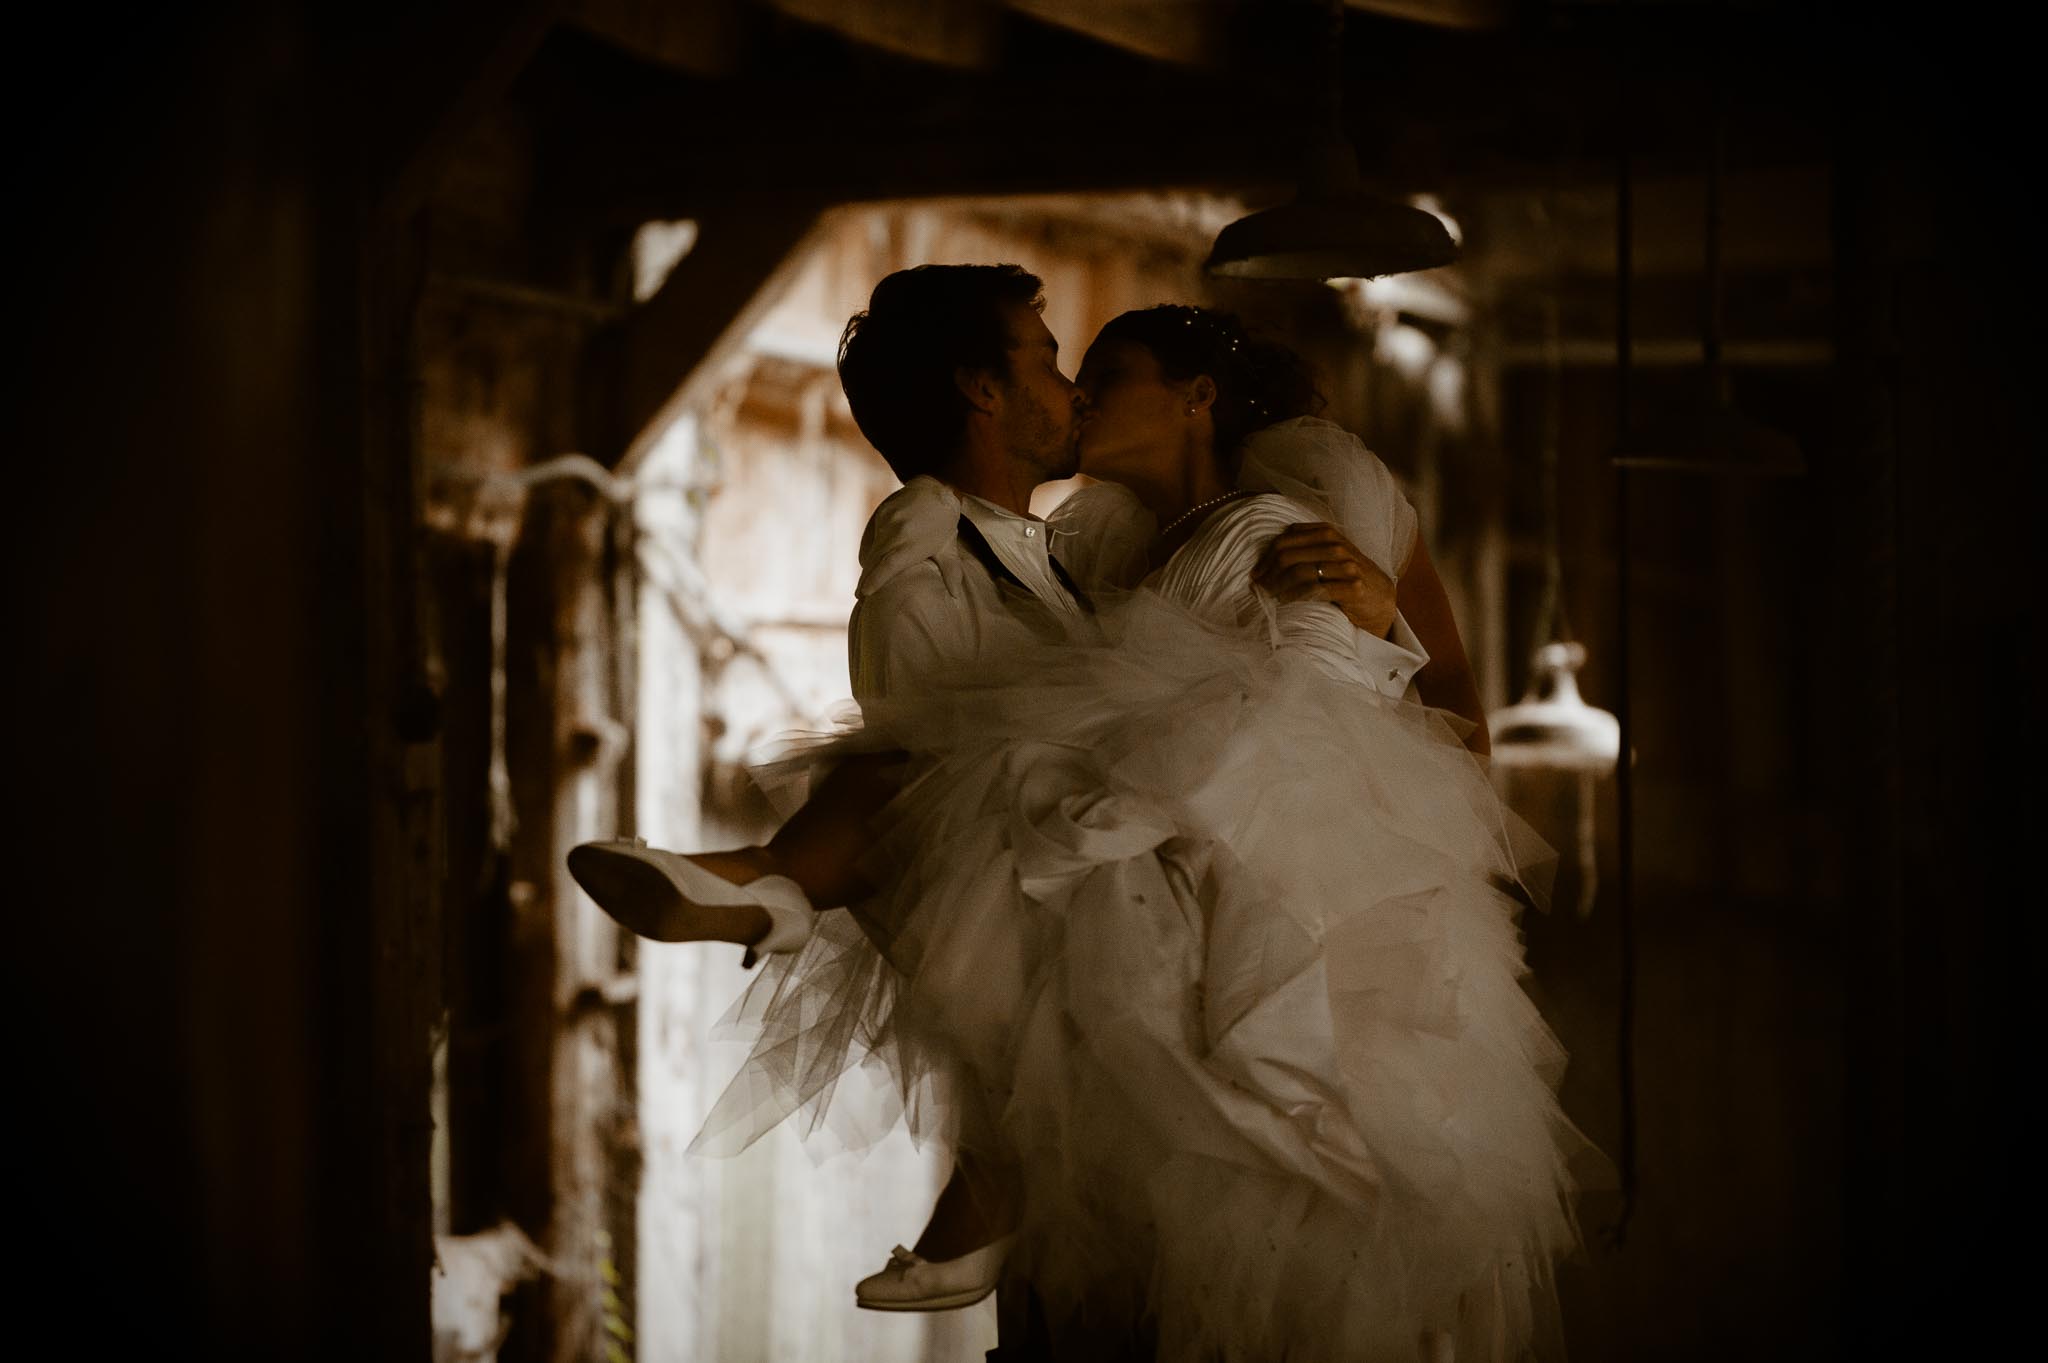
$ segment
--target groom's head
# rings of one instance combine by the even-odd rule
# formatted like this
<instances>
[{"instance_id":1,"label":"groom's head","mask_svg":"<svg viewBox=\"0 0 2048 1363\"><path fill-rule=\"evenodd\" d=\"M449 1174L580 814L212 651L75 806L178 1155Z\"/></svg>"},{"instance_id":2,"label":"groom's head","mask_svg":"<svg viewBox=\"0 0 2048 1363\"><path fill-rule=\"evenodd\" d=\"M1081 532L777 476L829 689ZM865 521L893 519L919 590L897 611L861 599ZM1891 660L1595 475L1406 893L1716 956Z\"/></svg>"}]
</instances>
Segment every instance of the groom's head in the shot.
<instances>
[{"instance_id":1,"label":"groom's head","mask_svg":"<svg viewBox=\"0 0 2048 1363\"><path fill-rule=\"evenodd\" d=\"M973 450L993 450L1042 481L1070 476L1076 467L1079 393L1057 368L1057 345L1039 315L1043 305L1040 279L1015 265L925 265L887 275L874 290L868 308L850 319L840 343L838 369L850 408L862 432L904 481L925 473L946 479Z\"/></svg>"}]
</instances>

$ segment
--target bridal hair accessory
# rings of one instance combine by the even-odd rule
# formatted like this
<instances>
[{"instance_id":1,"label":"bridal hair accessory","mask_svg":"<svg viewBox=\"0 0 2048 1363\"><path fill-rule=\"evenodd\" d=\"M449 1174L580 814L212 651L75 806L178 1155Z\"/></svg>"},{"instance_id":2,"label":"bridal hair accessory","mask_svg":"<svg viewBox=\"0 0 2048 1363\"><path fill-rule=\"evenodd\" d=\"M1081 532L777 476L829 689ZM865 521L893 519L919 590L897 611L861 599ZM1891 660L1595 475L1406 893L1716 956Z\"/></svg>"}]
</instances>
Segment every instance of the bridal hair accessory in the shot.
<instances>
[{"instance_id":1,"label":"bridal hair accessory","mask_svg":"<svg viewBox=\"0 0 2048 1363\"><path fill-rule=\"evenodd\" d=\"M1191 328L1200 324L1202 329L1216 344L1219 348L1233 352L1239 351L1245 337L1243 332L1235 326L1223 322L1216 313L1198 308L1190 307L1184 310L1183 325Z\"/></svg>"},{"instance_id":2,"label":"bridal hair accessory","mask_svg":"<svg viewBox=\"0 0 2048 1363\"><path fill-rule=\"evenodd\" d=\"M1204 331L1217 340L1217 344L1228 350L1236 350L1244 339L1231 327L1225 327L1214 313L1208 313L1190 306L1188 314L1179 321L1186 327L1192 327L1199 316Z\"/></svg>"},{"instance_id":3,"label":"bridal hair accessory","mask_svg":"<svg viewBox=\"0 0 2048 1363\"><path fill-rule=\"evenodd\" d=\"M1250 336L1232 315L1198 307L1188 306L1181 309L1183 326L1195 331L1205 339L1217 359L1243 367L1228 375L1218 375L1219 381L1227 383L1233 390L1242 391L1251 387L1254 356L1246 351ZM1269 405L1254 393L1244 392L1245 410L1262 421L1272 415Z\"/></svg>"},{"instance_id":4,"label":"bridal hair accessory","mask_svg":"<svg viewBox=\"0 0 2048 1363\"><path fill-rule=\"evenodd\" d=\"M1217 452L1228 455L1248 434L1284 418L1310 414L1323 406L1305 362L1285 346L1252 333L1239 318L1224 310L1181 304L1162 304L1125 313L1106 323L1099 337L1134 343L1150 351L1159 364L1162 380L1177 386L1206 375L1216 388L1206 410L1214 423ZM1194 394L1185 391L1181 400L1186 403Z\"/></svg>"}]
</instances>

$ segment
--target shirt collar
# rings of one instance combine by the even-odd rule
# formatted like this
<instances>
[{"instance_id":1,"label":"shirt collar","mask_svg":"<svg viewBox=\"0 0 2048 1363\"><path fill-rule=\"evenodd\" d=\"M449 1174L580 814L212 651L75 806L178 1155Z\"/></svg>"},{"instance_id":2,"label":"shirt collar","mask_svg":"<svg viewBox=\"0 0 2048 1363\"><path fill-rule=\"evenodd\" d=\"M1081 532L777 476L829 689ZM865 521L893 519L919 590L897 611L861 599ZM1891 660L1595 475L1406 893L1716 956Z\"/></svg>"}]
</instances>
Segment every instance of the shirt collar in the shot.
<instances>
[{"instance_id":1,"label":"shirt collar","mask_svg":"<svg viewBox=\"0 0 2048 1363\"><path fill-rule=\"evenodd\" d=\"M1045 532L1045 523L1036 517L1018 514L972 494L961 493L960 498L962 511L993 544L1000 538L1006 542L1041 538ZM1024 532L1027 527L1035 527L1035 534L1027 537Z\"/></svg>"},{"instance_id":2,"label":"shirt collar","mask_svg":"<svg viewBox=\"0 0 2048 1363\"><path fill-rule=\"evenodd\" d=\"M969 493L960 497L962 514L979 530L993 552L1032 594L1058 609L1080 609L1074 597L1052 569L1050 561L1049 526L1037 517L1012 512Z\"/></svg>"}]
</instances>

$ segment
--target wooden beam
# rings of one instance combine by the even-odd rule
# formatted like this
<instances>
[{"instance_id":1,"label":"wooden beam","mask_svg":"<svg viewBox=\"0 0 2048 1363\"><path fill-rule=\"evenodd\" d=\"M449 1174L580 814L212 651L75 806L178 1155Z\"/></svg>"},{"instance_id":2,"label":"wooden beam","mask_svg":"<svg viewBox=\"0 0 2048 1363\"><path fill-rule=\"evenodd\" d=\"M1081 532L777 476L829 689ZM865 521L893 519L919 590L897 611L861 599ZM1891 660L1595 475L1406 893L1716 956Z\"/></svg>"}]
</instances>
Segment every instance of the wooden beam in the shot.
<instances>
[{"instance_id":1,"label":"wooden beam","mask_svg":"<svg viewBox=\"0 0 2048 1363\"><path fill-rule=\"evenodd\" d=\"M1495 28L1503 25L1511 18L1512 0L1343 0L1348 8L1431 26L1464 29Z\"/></svg>"},{"instance_id":2,"label":"wooden beam","mask_svg":"<svg viewBox=\"0 0 2048 1363\"><path fill-rule=\"evenodd\" d=\"M572 0L566 17L568 21L649 60L693 75L712 77L730 74L738 67L743 49L743 18L739 0Z\"/></svg>"},{"instance_id":3,"label":"wooden beam","mask_svg":"<svg viewBox=\"0 0 2048 1363\"><path fill-rule=\"evenodd\" d=\"M393 222L409 217L424 203L442 166L475 122L504 97L564 11L569 0L515 0L511 3L466 0L412 19L406 29L386 35L363 77L378 93L368 107L383 111L372 135L375 210L382 221Z\"/></svg>"},{"instance_id":4,"label":"wooden beam","mask_svg":"<svg viewBox=\"0 0 2048 1363\"><path fill-rule=\"evenodd\" d=\"M1143 61L1075 39L1073 47L1094 50L1097 79L1075 82L1051 100L1042 76L1000 72L979 76L904 67L904 80L864 80L854 73L791 81L764 70L747 83L745 125L730 123L734 90L628 62L567 32L551 48L552 96L534 198L577 220L562 229L570 235L604 228L630 230L651 219L704 217L706 206L760 198L763 185L795 185L820 204L931 196L1119 190L1165 186L1286 185L1300 120L1243 100L1194 70ZM730 137L683 131L728 127Z\"/></svg>"},{"instance_id":5,"label":"wooden beam","mask_svg":"<svg viewBox=\"0 0 2048 1363\"><path fill-rule=\"evenodd\" d=\"M777 140L754 143L755 155L743 158L717 147L671 149L657 160L614 164L602 173L588 166L576 181L588 188L578 210L618 224L694 215L705 194L742 192L759 179L758 164L781 164L790 183L802 184L824 204L940 197L1109 192L1165 188L1287 188L1286 173L1276 173L1276 146L1292 149L1291 132L1183 124L1198 131L1177 147L1135 132L1085 143L1083 128L1055 128L1042 139L1009 144L980 142L929 129L916 136L902 129L859 140ZM991 156L986 146L1005 145L1005 155Z\"/></svg>"},{"instance_id":6,"label":"wooden beam","mask_svg":"<svg viewBox=\"0 0 2048 1363\"><path fill-rule=\"evenodd\" d=\"M726 352L739 342L778 294L778 286L800 260L800 248L816 225L826 202L812 195L736 197L701 215L699 240L658 291L617 327L593 341L589 371L601 397L592 446L600 460L614 467L637 459L698 394Z\"/></svg>"},{"instance_id":7,"label":"wooden beam","mask_svg":"<svg viewBox=\"0 0 2048 1363\"><path fill-rule=\"evenodd\" d=\"M994 64L999 50L1001 15L990 0L767 0L776 9L792 17L829 28L858 43L933 64L968 69L984 69Z\"/></svg>"},{"instance_id":8,"label":"wooden beam","mask_svg":"<svg viewBox=\"0 0 2048 1363\"><path fill-rule=\"evenodd\" d=\"M1227 55L1229 31L1234 7L1223 0L1005 0L1011 10L1155 60L1190 66L1214 66Z\"/></svg>"}]
</instances>

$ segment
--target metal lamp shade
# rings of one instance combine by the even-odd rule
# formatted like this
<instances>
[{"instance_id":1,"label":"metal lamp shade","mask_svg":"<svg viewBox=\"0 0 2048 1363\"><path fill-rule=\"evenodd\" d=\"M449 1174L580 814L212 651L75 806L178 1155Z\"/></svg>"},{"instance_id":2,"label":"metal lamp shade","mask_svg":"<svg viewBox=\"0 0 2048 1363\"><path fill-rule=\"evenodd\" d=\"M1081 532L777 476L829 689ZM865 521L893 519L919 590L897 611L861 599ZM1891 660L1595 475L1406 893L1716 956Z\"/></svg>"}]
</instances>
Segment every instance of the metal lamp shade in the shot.
<instances>
[{"instance_id":1,"label":"metal lamp shade","mask_svg":"<svg viewBox=\"0 0 2048 1363\"><path fill-rule=\"evenodd\" d=\"M1305 193L1292 202L1240 218L1220 231L1205 267L1211 275L1234 278L1320 280L1335 278L1373 278L1444 266L1455 260L1459 250L1441 221L1427 211L1362 195L1336 197Z\"/></svg>"},{"instance_id":2,"label":"metal lamp shade","mask_svg":"<svg viewBox=\"0 0 2048 1363\"><path fill-rule=\"evenodd\" d=\"M1301 181L1294 201L1241 218L1221 229L1204 268L1210 275L1231 278L1310 280L1375 278L1444 266L1458 258L1458 247L1441 220L1425 210L1372 197L1363 190L1353 149L1340 135L1317 139L1307 148Z\"/></svg>"},{"instance_id":3,"label":"metal lamp shade","mask_svg":"<svg viewBox=\"0 0 2048 1363\"><path fill-rule=\"evenodd\" d=\"M1524 699L1489 716L1493 760L1497 766L1605 774L1615 767L1620 747L1619 724L1614 715L1586 704L1578 692L1575 673L1586 659L1585 649L1577 643L1551 642L1536 651L1531 687Z\"/></svg>"}]
</instances>

